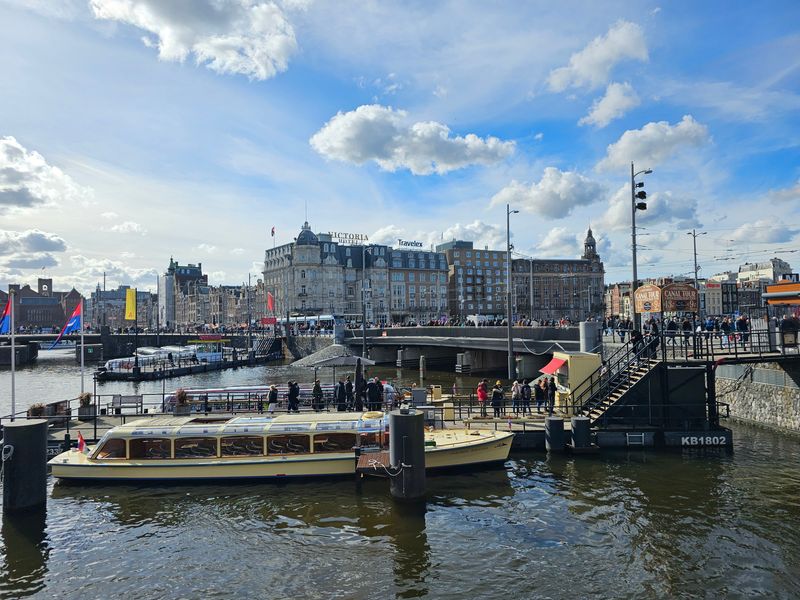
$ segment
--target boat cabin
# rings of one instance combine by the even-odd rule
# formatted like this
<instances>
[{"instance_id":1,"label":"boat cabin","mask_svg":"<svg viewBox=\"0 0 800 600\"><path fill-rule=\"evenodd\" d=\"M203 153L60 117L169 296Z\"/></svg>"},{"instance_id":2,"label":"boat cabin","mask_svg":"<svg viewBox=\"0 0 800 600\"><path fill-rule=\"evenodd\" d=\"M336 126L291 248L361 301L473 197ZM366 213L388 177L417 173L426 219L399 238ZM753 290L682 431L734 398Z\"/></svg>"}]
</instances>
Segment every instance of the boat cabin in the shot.
<instances>
[{"instance_id":1,"label":"boat cabin","mask_svg":"<svg viewBox=\"0 0 800 600\"><path fill-rule=\"evenodd\" d=\"M354 447L381 447L385 442L384 419L382 413L345 414L341 413L320 413L312 415L244 416L229 418L199 417L157 417L140 419L111 430L96 445L89 458L96 460L127 460L132 461L255 457L352 452Z\"/></svg>"}]
</instances>

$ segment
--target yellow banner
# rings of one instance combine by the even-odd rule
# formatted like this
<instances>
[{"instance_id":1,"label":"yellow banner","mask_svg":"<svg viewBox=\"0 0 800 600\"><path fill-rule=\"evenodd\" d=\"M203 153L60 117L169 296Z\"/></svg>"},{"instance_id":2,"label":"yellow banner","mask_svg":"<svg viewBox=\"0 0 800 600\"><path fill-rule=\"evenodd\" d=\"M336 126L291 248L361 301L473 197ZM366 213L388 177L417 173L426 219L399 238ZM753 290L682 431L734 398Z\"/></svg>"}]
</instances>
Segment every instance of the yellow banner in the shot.
<instances>
[{"instance_id":1,"label":"yellow banner","mask_svg":"<svg viewBox=\"0 0 800 600\"><path fill-rule=\"evenodd\" d=\"M125 320L137 320L136 292L136 288L130 288L126 290L125 318Z\"/></svg>"}]
</instances>

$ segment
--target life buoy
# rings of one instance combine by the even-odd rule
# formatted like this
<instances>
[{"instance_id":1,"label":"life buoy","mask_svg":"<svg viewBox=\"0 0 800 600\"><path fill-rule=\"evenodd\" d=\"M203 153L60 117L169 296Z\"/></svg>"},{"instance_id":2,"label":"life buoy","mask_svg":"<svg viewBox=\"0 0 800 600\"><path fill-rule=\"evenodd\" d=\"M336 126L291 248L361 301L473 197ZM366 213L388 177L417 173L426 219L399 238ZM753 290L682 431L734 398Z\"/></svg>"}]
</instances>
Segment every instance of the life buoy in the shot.
<instances>
[{"instance_id":1,"label":"life buoy","mask_svg":"<svg viewBox=\"0 0 800 600\"><path fill-rule=\"evenodd\" d=\"M367 411L369 412L365 412L362 416L363 419L376 419L384 417L384 413L380 411Z\"/></svg>"}]
</instances>

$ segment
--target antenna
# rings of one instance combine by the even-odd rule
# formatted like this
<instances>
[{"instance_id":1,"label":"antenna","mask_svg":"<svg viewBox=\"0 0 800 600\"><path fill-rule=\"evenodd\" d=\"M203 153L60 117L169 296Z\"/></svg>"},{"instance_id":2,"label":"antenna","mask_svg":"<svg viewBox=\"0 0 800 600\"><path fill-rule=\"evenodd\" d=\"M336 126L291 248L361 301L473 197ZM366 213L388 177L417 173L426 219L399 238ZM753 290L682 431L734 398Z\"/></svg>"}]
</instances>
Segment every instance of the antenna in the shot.
<instances>
[{"instance_id":1,"label":"antenna","mask_svg":"<svg viewBox=\"0 0 800 600\"><path fill-rule=\"evenodd\" d=\"M307 199L304 200L305 214L305 219L306 223L308 221L307 212Z\"/></svg>"}]
</instances>

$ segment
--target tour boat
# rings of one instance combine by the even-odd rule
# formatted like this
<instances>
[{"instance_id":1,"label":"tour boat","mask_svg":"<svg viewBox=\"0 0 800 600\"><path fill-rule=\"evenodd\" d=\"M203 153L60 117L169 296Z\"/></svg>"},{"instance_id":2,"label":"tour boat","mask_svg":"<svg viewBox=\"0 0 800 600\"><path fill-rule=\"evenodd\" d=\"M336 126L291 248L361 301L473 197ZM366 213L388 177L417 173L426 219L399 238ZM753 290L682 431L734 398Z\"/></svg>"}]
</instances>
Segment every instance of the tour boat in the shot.
<instances>
[{"instance_id":1,"label":"tour boat","mask_svg":"<svg viewBox=\"0 0 800 600\"><path fill-rule=\"evenodd\" d=\"M272 416L260 415L225 417L203 416L175 417L171 416L144 418L113 428L93 447L82 451L75 449L61 453L49 461L54 477L67 480L128 481L144 480L165 481L225 479L259 479L320 476L354 475L356 467L354 448L361 448L362 453L388 446L387 416L380 411L360 413L313 413ZM502 462L508 458L513 433L489 430L442 429L425 432L425 461L427 470Z\"/></svg>"}]
</instances>

